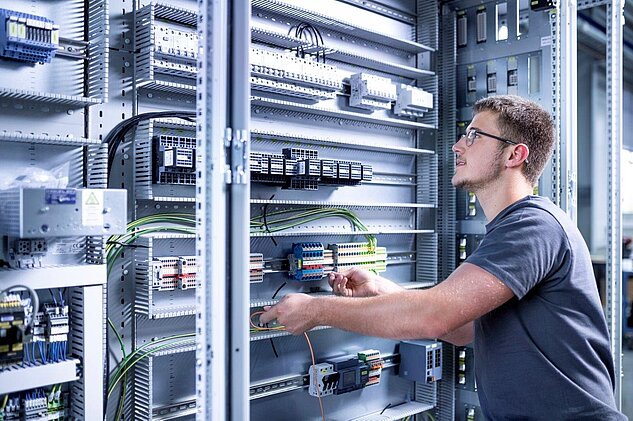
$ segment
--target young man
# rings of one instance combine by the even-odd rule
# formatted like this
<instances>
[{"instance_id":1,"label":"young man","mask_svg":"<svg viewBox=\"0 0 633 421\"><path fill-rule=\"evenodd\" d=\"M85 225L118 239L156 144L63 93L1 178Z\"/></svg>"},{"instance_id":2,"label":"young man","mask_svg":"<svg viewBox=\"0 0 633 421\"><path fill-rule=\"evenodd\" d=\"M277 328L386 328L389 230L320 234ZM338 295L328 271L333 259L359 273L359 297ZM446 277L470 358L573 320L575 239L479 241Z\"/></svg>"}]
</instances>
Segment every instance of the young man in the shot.
<instances>
[{"instance_id":1,"label":"young man","mask_svg":"<svg viewBox=\"0 0 633 421\"><path fill-rule=\"evenodd\" d=\"M614 408L614 373L607 328L597 291L588 250L579 231L566 214L547 199L532 195L534 186L552 152L554 141L553 125L550 115L537 104L516 96L496 96L478 101L474 108L474 117L465 134L453 147L457 159L452 185L475 192L487 218L486 234L477 250L444 281L427 290L404 290L395 283L360 269L332 274L329 280L335 294L344 297L313 297L302 294L289 294L259 318L263 323L275 319L295 335L321 324L367 335L396 339L439 338L457 345L474 342L476 375L481 406L488 419L564 419L619 420L627 418Z\"/></svg>"}]
</instances>

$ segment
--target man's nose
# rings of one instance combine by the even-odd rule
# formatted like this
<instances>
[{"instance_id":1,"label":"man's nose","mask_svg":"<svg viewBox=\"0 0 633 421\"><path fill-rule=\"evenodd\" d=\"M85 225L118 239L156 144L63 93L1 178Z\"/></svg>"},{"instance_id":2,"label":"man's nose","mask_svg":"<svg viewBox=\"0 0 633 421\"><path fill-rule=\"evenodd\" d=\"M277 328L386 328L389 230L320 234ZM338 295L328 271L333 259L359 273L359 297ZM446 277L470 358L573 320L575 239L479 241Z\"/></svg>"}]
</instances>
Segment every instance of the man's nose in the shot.
<instances>
[{"instance_id":1,"label":"man's nose","mask_svg":"<svg viewBox=\"0 0 633 421\"><path fill-rule=\"evenodd\" d=\"M451 148L454 153L458 153L464 149L462 145L463 145L463 143L462 141L464 137L463 136L459 138L457 142L452 145L452 148Z\"/></svg>"}]
</instances>

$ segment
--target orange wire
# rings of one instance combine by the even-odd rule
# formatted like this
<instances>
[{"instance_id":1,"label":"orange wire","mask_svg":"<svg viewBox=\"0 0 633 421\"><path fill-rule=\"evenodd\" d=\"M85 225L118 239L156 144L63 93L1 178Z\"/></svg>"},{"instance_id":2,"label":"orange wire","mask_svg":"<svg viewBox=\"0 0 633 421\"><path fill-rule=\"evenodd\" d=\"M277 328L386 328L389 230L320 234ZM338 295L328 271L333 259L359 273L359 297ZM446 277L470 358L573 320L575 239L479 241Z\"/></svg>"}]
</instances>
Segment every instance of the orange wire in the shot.
<instances>
[{"instance_id":1,"label":"orange wire","mask_svg":"<svg viewBox=\"0 0 633 421\"><path fill-rule=\"evenodd\" d=\"M314 373L314 381L321 412L322 421L325 421L324 410L321 394L317 380L317 374L316 363L314 353L311 342L306 331L304 333L305 338L308 344L311 356L313 369Z\"/></svg>"},{"instance_id":2,"label":"orange wire","mask_svg":"<svg viewBox=\"0 0 633 421\"><path fill-rule=\"evenodd\" d=\"M307 332L304 332L304 336L307 342L310 352L314 374L314 381L321 412L322 421L325 421L324 409L322 399L321 392L317 380L317 373L315 356L311 342L308 336ZM285 326L277 326L272 328L268 328L257 326L253 321L253 317L264 313L264 311L257 311L250 314L250 324L254 329L263 331L272 330L285 330Z\"/></svg>"}]
</instances>

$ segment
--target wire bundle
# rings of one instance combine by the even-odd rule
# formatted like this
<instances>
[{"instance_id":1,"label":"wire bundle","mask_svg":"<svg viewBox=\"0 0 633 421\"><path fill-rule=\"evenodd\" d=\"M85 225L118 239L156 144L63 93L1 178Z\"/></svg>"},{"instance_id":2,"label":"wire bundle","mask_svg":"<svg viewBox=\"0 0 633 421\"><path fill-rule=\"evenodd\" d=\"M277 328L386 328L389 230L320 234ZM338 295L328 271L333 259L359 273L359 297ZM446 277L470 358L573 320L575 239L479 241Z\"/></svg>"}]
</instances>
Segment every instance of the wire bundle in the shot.
<instances>
[{"instance_id":1,"label":"wire bundle","mask_svg":"<svg viewBox=\"0 0 633 421\"><path fill-rule=\"evenodd\" d=\"M127 386L127 372L143 359L153 353L167 348L185 345L191 342L190 338L195 338L195 333L175 335L154 340L143 345L135 349L130 355L126 355L125 348L121 337L114 327L110 319L108 319L108 323L115 332L123 353L123 358L117 366L113 376L109 378L107 392L108 400L119 382L121 382L121 392L117 409L115 420L120 420L123 413L124 398Z\"/></svg>"},{"instance_id":2,"label":"wire bundle","mask_svg":"<svg viewBox=\"0 0 633 421\"><path fill-rule=\"evenodd\" d=\"M321 51L323 64L325 61L325 51L323 51L321 47L324 47L324 43L323 38L319 30L312 25L305 22L299 24L290 28L288 34L289 36L294 28L294 37L308 40L317 47L316 54L316 60L319 61L319 51ZM303 46L298 46L296 52L297 57L305 58L305 51Z\"/></svg>"},{"instance_id":3,"label":"wire bundle","mask_svg":"<svg viewBox=\"0 0 633 421\"><path fill-rule=\"evenodd\" d=\"M307 332L304 332L304 338L305 338L309 348L312 362L312 366L314 367L314 377L315 385L317 392L322 420L325 421L324 410L320 389L316 381L317 377L316 368L316 361L314 351L310 340ZM273 327L261 326L258 325L253 322L253 317L260 315L264 313L264 311L258 311L251 313L250 318L251 332L264 331L285 331L285 326L279 325Z\"/></svg>"},{"instance_id":4,"label":"wire bundle","mask_svg":"<svg viewBox=\"0 0 633 421\"><path fill-rule=\"evenodd\" d=\"M110 172L117 151L126 134L141 121L156 118L179 118L195 122L196 112L190 111L166 111L162 112L151 112L137 115L123 121L118 124L108 133L102 143L107 143L109 148L108 153L108 172Z\"/></svg>"},{"instance_id":5,"label":"wire bundle","mask_svg":"<svg viewBox=\"0 0 633 421\"><path fill-rule=\"evenodd\" d=\"M120 255L125 247L136 247L132 243L141 236L152 233L161 232L176 232L188 234L195 234L195 226L196 222L193 215L186 213L171 213L169 214L156 214L142 217L127 224L127 234L110 236L106 244L106 257L108 274L111 270L115 261ZM173 224L171 225L160 225L145 227L152 224Z\"/></svg>"},{"instance_id":6,"label":"wire bundle","mask_svg":"<svg viewBox=\"0 0 633 421\"><path fill-rule=\"evenodd\" d=\"M110 272L116 260L126 247L138 247L132 243L137 239L144 235L159 232L176 232L188 234L195 234L195 219L192 214L184 213L171 213L167 214L156 214L142 217L127 224L127 233L109 237L106 246L107 272ZM109 398L117 384L121 382L121 390L115 420L119 420L122 416L127 384L127 371L141 360L153 352L172 346L181 345L183 341L166 344L150 349L139 356L138 354L149 346L180 338L195 337L195 334L177 335L155 340L138 348L128 355L121 336L112 322L108 317L108 324L117 337L122 353L122 359L117 366L113 376L109 380L106 398Z\"/></svg>"},{"instance_id":7,"label":"wire bundle","mask_svg":"<svg viewBox=\"0 0 633 421\"><path fill-rule=\"evenodd\" d=\"M272 212L264 212L251 218L250 223L251 234L263 231L271 233L278 232L310 222L330 217L338 217L346 219L351 223L353 227L361 231L369 231L364 224L354 213L347 209L341 208L300 208L296 209L289 209ZM369 250L374 251L377 244L376 237L370 234L365 234L369 244Z\"/></svg>"}]
</instances>

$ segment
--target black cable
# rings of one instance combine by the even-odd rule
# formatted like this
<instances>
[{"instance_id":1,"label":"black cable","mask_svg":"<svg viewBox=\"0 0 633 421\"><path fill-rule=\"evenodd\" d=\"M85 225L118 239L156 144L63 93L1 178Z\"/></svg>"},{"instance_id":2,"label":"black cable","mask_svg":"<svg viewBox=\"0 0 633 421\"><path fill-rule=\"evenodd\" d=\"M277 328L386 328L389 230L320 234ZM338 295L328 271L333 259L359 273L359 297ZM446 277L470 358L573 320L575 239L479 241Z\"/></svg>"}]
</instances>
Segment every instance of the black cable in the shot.
<instances>
[{"instance_id":1,"label":"black cable","mask_svg":"<svg viewBox=\"0 0 633 421\"><path fill-rule=\"evenodd\" d=\"M150 247L145 245L129 244L117 241L107 241L106 244L113 244L118 245L122 247L137 248L144 248L149 249Z\"/></svg>"},{"instance_id":2,"label":"black cable","mask_svg":"<svg viewBox=\"0 0 633 421\"><path fill-rule=\"evenodd\" d=\"M266 232L271 233L267 223L267 212L269 204L270 203L266 203L263 208L263 221ZM278 244L273 236L270 236L271 240L275 246L278 246ZM268 199L271 200L275 197L275 194L274 194Z\"/></svg>"},{"instance_id":3,"label":"black cable","mask_svg":"<svg viewBox=\"0 0 633 421\"><path fill-rule=\"evenodd\" d=\"M391 402L390 404L389 402L385 408L383 408L383 409L380 413L381 416L386 410L392 406Z\"/></svg>"},{"instance_id":4,"label":"black cable","mask_svg":"<svg viewBox=\"0 0 633 421\"><path fill-rule=\"evenodd\" d=\"M271 346L271 347L276 358L279 358L279 356L274 343L273 338L269 338L269 339Z\"/></svg>"},{"instance_id":5,"label":"black cable","mask_svg":"<svg viewBox=\"0 0 633 421\"><path fill-rule=\"evenodd\" d=\"M287 283L288 282L283 282L277 289L274 293L272 297L272 299L275 299L276 296L279 292Z\"/></svg>"},{"instance_id":6,"label":"black cable","mask_svg":"<svg viewBox=\"0 0 633 421\"><path fill-rule=\"evenodd\" d=\"M117 124L106 136L102 142L108 144L108 173L112 167L117 150L127 133L140 122L150 119L157 118L179 118L195 122L196 112L192 111L165 111L161 112L152 112L136 115Z\"/></svg>"}]
</instances>

